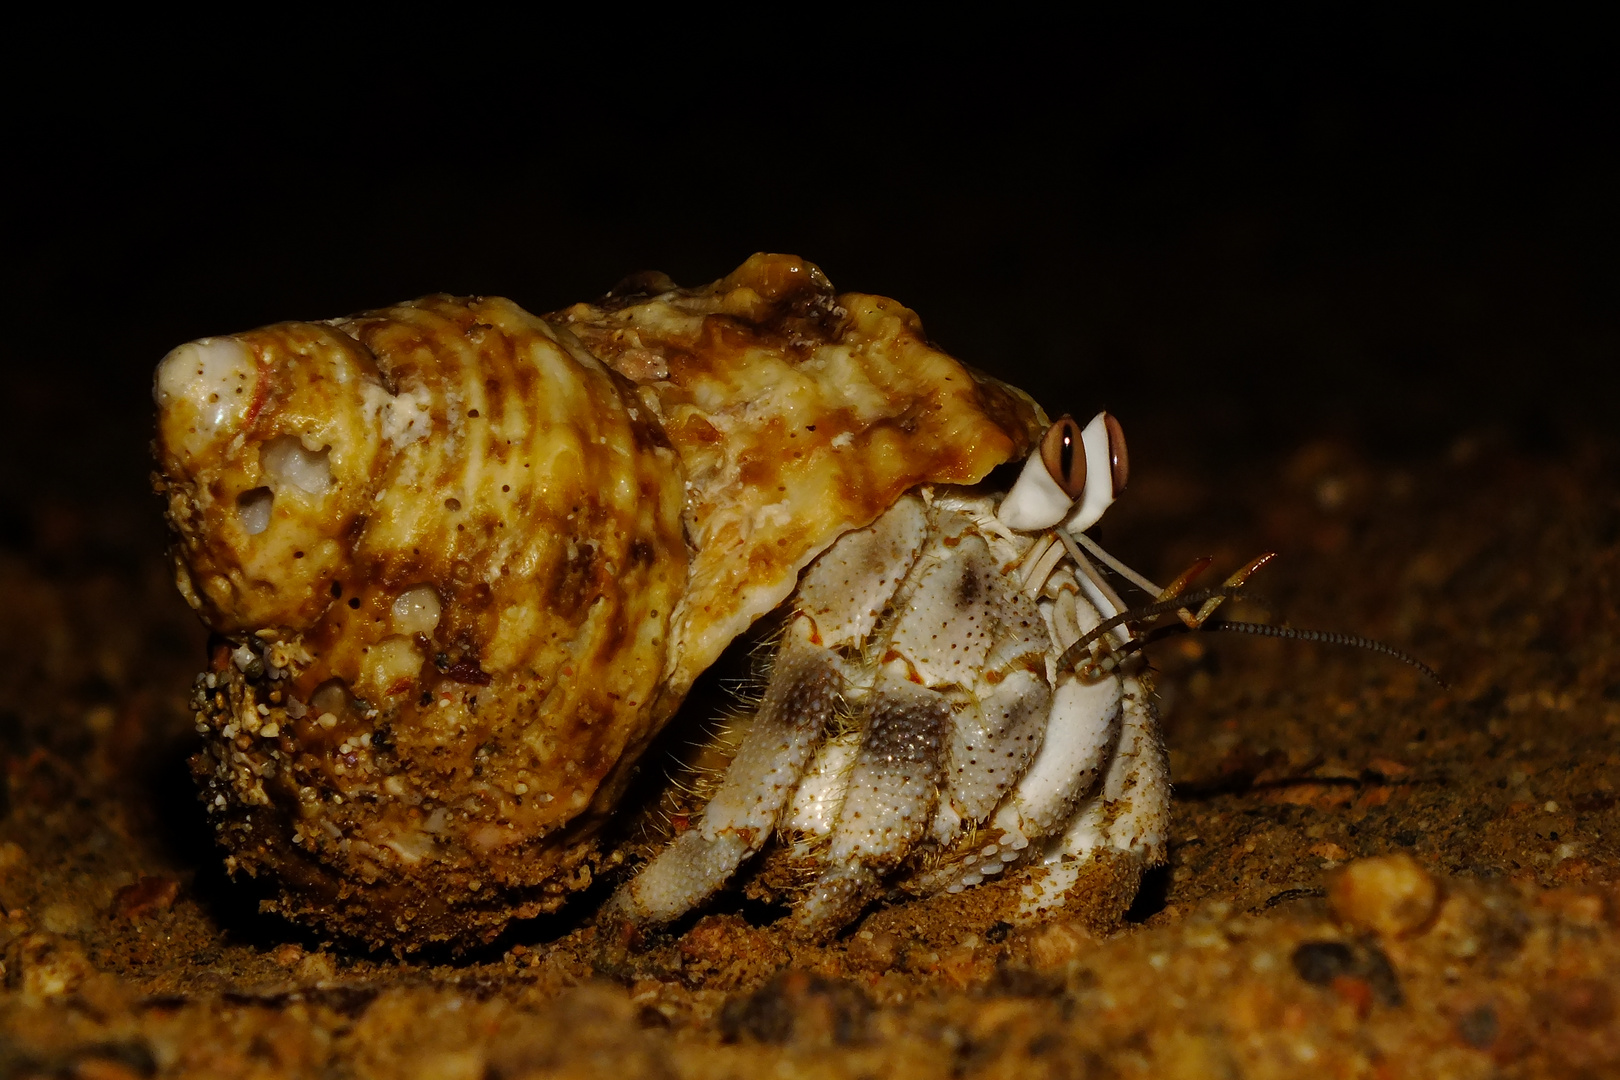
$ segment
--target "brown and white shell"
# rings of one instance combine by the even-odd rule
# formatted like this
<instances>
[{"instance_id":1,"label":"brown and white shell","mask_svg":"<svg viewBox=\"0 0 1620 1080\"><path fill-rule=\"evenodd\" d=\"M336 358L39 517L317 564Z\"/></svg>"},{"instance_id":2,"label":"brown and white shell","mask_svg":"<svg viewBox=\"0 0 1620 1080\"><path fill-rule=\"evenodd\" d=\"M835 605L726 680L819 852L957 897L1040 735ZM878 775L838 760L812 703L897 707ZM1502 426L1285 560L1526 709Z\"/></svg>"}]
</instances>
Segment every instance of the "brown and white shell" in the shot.
<instances>
[{"instance_id":1,"label":"brown and white shell","mask_svg":"<svg viewBox=\"0 0 1620 1080\"><path fill-rule=\"evenodd\" d=\"M835 293L817 266L786 255L756 255L731 275L703 288L682 291L660 275L643 275L606 299L537 318L504 299L436 296L331 322L283 324L179 347L157 371L159 490L166 496L178 586L220 640L194 699L206 746L192 761L234 869L273 874L279 910L369 942L399 947L490 939L509 919L555 909L605 862L598 835L620 799L636 759L729 642L790 595L800 571L845 531L865 525L919 483L972 483L1028 449L1046 421L1031 399L930 347L913 312L884 297Z\"/></svg>"}]
</instances>

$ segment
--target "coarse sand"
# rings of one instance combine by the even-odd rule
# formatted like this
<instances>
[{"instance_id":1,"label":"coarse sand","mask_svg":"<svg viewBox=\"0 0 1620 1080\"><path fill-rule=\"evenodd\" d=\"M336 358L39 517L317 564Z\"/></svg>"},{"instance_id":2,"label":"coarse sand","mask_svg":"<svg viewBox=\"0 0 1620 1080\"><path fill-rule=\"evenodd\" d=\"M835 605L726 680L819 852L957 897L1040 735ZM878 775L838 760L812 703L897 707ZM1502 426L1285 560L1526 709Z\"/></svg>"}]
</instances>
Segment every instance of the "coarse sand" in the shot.
<instances>
[{"instance_id":1,"label":"coarse sand","mask_svg":"<svg viewBox=\"0 0 1620 1080\"><path fill-rule=\"evenodd\" d=\"M0 1076L662 1077L1477 1076L1613 1075L1620 1064L1620 492L1614 445L1577 438L1550 454L1495 428L1391 460L1354 432L1229 462L1210 458L1167 426L1136 443L1132 488L1099 533L1108 549L1162 579L1205 554L1222 574L1263 549L1280 553L1233 615L1374 636L1436 665L1449 687L1374 653L1226 635L1179 635L1153 647L1176 788L1169 866L1150 874L1123 922L1080 907L1053 921L1016 926L994 918L993 892L880 904L825 948L792 941L774 909L734 891L670 931L627 942L592 923L607 881L556 916L517 925L483 951L398 958L319 938L257 908L263 883L226 878L183 764L195 738L185 703L204 637L167 578L149 504L47 501L21 508L29 539L0 549L0 950Z\"/></svg>"}]
</instances>

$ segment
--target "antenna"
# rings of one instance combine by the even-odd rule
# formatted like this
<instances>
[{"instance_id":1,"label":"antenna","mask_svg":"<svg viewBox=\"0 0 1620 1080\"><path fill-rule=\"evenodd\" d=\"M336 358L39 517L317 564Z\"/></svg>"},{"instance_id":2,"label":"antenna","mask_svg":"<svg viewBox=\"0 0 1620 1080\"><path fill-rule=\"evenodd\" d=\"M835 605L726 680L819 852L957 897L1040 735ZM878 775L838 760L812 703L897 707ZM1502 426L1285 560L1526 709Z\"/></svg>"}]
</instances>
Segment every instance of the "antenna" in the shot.
<instances>
[{"instance_id":1,"label":"antenna","mask_svg":"<svg viewBox=\"0 0 1620 1080\"><path fill-rule=\"evenodd\" d=\"M1223 620L1205 622L1196 627L1178 623L1167 624L1129 642L1122 648L1095 660L1088 660L1077 668L1083 676L1096 677L1116 667L1122 659L1166 635L1193 632L1229 632L1358 648L1382 654L1414 667L1443 689L1449 689L1449 684L1431 667L1414 656L1377 640L1347 633ZM1060 670L1076 665L1091 643L1113 628L1127 622L1135 622L1173 612L1217 598L1230 599L1239 595L1241 585L1225 585L1181 594L1125 611L1104 620L1064 651L1057 664Z\"/></svg>"}]
</instances>

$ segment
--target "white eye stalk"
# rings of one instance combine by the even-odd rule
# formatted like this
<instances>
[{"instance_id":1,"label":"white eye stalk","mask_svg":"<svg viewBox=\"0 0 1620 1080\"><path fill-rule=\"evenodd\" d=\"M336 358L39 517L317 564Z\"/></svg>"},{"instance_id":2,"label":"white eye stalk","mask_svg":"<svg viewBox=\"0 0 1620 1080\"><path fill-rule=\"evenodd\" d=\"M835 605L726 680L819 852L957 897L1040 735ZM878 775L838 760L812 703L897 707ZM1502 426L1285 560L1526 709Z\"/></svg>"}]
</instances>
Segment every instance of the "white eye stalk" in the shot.
<instances>
[{"instance_id":1,"label":"white eye stalk","mask_svg":"<svg viewBox=\"0 0 1620 1080\"><path fill-rule=\"evenodd\" d=\"M1050 528L1066 520L1069 531L1080 533L1095 523L1124 488L1128 477L1128 461L1122 428L1110 414L1101 412L1083 429L1067 414L1058 420L1047 431L1037 452L1030 455L1019 477L996 514L1007 527L1025 532Z\"/></svg>"},{"instance_id":2,"label":"white eye stalk","mask_svg":"<svg viewBox=\"0 0 1620 1080\"><path fill-rule=\"evenodd\" d=\"M1076 507L1064 526L1072 533L1081 533L1096 523L1116 498L1124 492L1128 479L1128 457L1122 428L1117 420L1106 412L1100 412L1089 422L1081 436L1088 467L1088 473L1084 491L1078 497Z\"/></svg>"}]
</instances>

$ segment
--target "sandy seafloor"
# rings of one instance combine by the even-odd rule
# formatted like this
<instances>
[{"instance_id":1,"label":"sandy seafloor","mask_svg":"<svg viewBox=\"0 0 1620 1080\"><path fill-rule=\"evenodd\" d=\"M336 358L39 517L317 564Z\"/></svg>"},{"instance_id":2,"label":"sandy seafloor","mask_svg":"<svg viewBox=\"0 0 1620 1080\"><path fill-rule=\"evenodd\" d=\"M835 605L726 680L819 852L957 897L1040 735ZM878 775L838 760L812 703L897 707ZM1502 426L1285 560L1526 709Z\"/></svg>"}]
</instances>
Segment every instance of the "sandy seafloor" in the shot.
<instances>
[{"instance_id":1,"label":"sandy seafloor","mask_svg":"<svg viewBox=\"0 0 1620 1080\"><path fill-rule=\"evenodd\" d=\"M410 47L390 50L376 19L347 39L330 27L256 62L244 34L173 61L174 93L151 90L159 54L119 35L107 72L129 70L90 112L42 99L96 67L86 26L19 36L42 58L56 41L72 53L11 97L12 195L0 212L0 1078L238 1077L659 1077L1620 1077L1620 437L1615 434L1620 173L1606 36L1576 29L1542 50L1526 17L1482 45L1453 19L1409 43L1388 19L1273 41L1272 13L1213 37L1088 40L1022 17L1013 78L984 67L992 18L972 20L965 63L913 46L912 15L886 38L872 13L814 12L757 57L664 41L642 87L614 29L568 40L547 8L541 35L449 21L425 51L419 22L400 22ZM592 925L604 888L465 955L368 953L259 911L262 883L228 880L184 763L197 742L186 701L205 638L167 571L159 503L146 489L150 369L176 342L290 318L323 318L434 291L502 293L539 312L597 295L625 271L660 268L687 285L713 279L762 247L816 260L839 288L881 292L914 307L946 350L1032 391L1052 412L1114 410L1131 443L1131 487L1095 532L1105 547L1161 582L1205 554L1222 575L1264 549L1278 552L1233 616L1370 635L1432 662L1450 688L1374 653L1229 635L1173 638L1152 649L1175 787L1169 856L1121 919L1085 902L1049 921L1011 926L996 888L919 902L881 902L826 948L790 941L775 909L733 894L632 949ZM841 75L896 72L920 64L892 100ZM811 62L787 58L819 25L832 34ZM387 97L438 68L455 84ZM581 100L559 97L570 52Z\"/></svg>"},{"instance_id":2,"label":"sandy seafloor","mask_svg":"<svg viewBox=\"0 0 1620 1080\"><path fill-rule=\"evenodd\" d=\"M881 904L827 948L796 945L774 923L781 912L733 898L626 953L597 938L590 897L561 915L512 927L495 945L460 957L366 954L257 911L254 883L226 880L182 765L193 738L185 697L204 637L167 578L154 505L138 493L43 496L10 509L0 564L0 963L0 1076L663 1077L1523 1076L1620 1074L1620 490L1616 444L1576 432L1552 445L1489 425L1419 451L1389 453L1370 424L1276 450L1224 458L1176 423L1141 424L1134 484L1099 532L1110 549L1163 578L1201 554L1226 571L1262 549L1281 552L1240 614L1368 634L1429 659L1452 684L1440 690L1412 669L1366 652L1226 636L1174 638L1154 650L1176 790L1170 857L1117 926L1084 915L1010 927L989 898ZM1380 925L1323 894L1336 868L1407 852L1440 896L1418 924Z\"/></svg>"}]
</instances>

